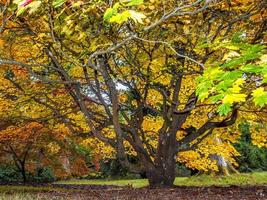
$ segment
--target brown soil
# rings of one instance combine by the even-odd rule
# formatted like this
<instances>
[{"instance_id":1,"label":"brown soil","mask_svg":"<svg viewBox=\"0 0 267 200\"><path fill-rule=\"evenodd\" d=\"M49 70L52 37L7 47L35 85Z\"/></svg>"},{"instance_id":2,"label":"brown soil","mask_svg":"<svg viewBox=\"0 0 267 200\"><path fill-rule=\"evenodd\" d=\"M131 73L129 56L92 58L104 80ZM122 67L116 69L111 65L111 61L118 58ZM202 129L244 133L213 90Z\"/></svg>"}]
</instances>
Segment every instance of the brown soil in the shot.
<instances>
[{"instance_id":1,"label":"brown soil","mask_svg":"<svg viewBox=\"0 0 267 200\"><path fill-rule=\"evenodd\" d=\"M208 187L178 187L170 188L154 189L146 188L136 189L129 187L105 186L81 185L54 185L52 190L49 192L38 192L38 196L41 195L54 197L63 197L63 199L78 200L135 200L202 200L267 200L267 186L240 186L218 187L214 186Z\"/></svg>"}]
</instances>

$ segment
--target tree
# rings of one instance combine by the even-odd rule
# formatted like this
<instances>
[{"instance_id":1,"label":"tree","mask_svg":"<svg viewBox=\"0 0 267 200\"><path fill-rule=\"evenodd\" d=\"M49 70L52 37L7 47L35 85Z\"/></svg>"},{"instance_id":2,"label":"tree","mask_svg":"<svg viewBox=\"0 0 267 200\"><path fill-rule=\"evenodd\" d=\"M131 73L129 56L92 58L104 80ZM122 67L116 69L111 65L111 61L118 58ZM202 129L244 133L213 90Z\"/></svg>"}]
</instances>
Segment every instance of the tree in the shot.
<instances>
[{"instance_id":1,"label":"tree","mask_svg":"<svg viewBox=\"0 0 267 200\"><path fill-rule=\"evenodd\" d=\"M246 123L242 123L239 127L242 133L238 143L235 144L235 148L240 152L240 155L237 160L239 164L239 166L238 170L242 172L262 171L266 171L267 167L267 151L266 147L260 148L259 147L256 142L256 145L252 143L253 141L249 132L253 130L253 125L251 126L247 121Z\"/></svg>"},{"instance_id":2,"label":"tree","mask_svg":"<svg viewBox=\"0 0 267 200\"><path fill-rule=\"evenodd\" d=\"M114 3L110 1L80 1L76 2L60 0L48 2L16 0L15 5L6 3L3 19L6 23L2 29L6 38L13 37L13 42L23 41L23 45L30 46L36 51L26 56L27 60L19 59L15 60L10 56L0 59L0 64L6 67L16 66L30 73L29 82L39 81L52 88L63 88L72 109L78 109L87 128L88 135L94 137L115 149L118 160L132 172L145 172L151 186L172 185L175 177L175 167L177 154L196 149L203 140L212 134L214 130L233 125L239 117L240 110L247 109L247 105L254 103L253 110L260 112L266 108L266 59L264 55L265 47L260 44L264 39L264 31L265 3L261 1L205 1L152 1L147 2L132 0ZM134 165L127 160L127 150L130 145L140 161ZM67 124L66 118L60 110L57 115ZM11 34L14 28L7 28L14 24L20 29ZM10 14L17 9L17 18ZM202 118L196 120L197 112ZM152 127L149 121L155 122Z\"/></svg>"},{"instance_id":3,"label":"tree","mask_svg":"<svg viewBox=\"0 0 267 200\"><path fill-rule=\"evenodd\" d=\"M39 124L29 124L28 126L15 130L14 128L10 128L6 130L7 131L1 133L0 139L1 147L1 152L5 154L6 158L8 154L11 155L15 165L21 174L23 178L23 181L26 182L27 178L25 166L26 166L26 161L32 148L33 148L33 144L37 144L34 141L38 140L40 136L40 126L37 125ZM20 132L23 131L23 134Z\"/></svg>"},{"instance_id":4,"label":"tree","mask_svg":"<svg viewBox=\"0 0 267 200\"><path fill-rule=\"evenodd\" d=\"M54 171L57 178L74 175L85 175L88 170L85 162L84 153L79 148L76 141L71 140L71 136L69 136L69 130L63 125L59 125L55 126L51 129L46 125L35 122L31 122L22 125L10 126L0 132L0 155L1 163L9 164L14 163L13 164L21 174L24 183L31 180L29 174L36 176L40 175L40 174L44 168L49 166Z\"/></svg>"}]
</instances>

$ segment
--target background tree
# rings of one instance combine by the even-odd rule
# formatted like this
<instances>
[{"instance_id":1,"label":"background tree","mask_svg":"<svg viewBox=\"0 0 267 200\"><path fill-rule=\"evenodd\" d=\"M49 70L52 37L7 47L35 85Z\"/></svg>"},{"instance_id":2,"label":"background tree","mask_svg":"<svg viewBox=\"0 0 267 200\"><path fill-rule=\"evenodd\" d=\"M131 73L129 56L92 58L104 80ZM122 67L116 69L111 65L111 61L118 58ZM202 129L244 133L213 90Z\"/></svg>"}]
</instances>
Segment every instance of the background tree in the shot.
<instances>
[{"instance_id":1,"label":"background tree","mask_svg":"<svg viewBox=\"0 0 267 200\"><path fill-rule=\"evenodd\" d=\"M240 128L242 132L242 136L240 137L239 142L235 144L235 148L240 152L240 156L236 159L239 165L238 170L241 172L263 171L266 171L267 167L266 156L267 156L267 152L266 147L260 148L251 141L253 141L249 132L250 132L250 126L248 123L244 123L240 125Z\"/></svg>"},{"instance_id":2,"label":"background tree","mask_svg":"<svg viewBox=\"0 0 267 200\"><path fill-rule=\"evenodd\" d=\"M55 126L51 129L44 125L36 122L31 122L23 125L21 124L14 126L10 126L0 132L0 159L2 165L16 166L18 171L20 172L24 182L29 181L42 181L37 179L42 179L41 175L48 167L55 173L52 181L56 178L62 178L70 176L84 176L88 171L85 160L87 155L85 153L86 149L82 149L76 142L72 140L68 129L62 125Z\"/></svg>"}]
</instances>

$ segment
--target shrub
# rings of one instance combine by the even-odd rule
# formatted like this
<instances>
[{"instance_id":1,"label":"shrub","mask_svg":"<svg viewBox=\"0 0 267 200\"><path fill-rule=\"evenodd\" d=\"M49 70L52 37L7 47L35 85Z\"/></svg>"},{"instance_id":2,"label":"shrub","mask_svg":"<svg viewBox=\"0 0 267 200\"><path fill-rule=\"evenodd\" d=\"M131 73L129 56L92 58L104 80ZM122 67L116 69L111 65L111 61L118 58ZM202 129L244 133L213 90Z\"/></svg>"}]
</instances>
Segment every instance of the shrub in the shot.
<instances>
[{"instance_id":1,"label":"shrub","mask_svg":"<svg viewBox=\"0 0 267 200\"><path fill-rule=\"evenodd\" d=\"M262 171L266 171L267 169L267 149L265 148L260 148L252 144L250 135L250 131L249 129L250 127L248 123L244 123L239 126L239 128L242 133L241 138L240 136L239 142L234 145L241 155L241 156L237 158L237 163L238 161L239 166L238 170L241 172Z\"/></svg>"},{"instance_id":2,"label":"shrub","mask_svg":"<svg viewBox=\"0 0 267 200\"><path fill-rule=\"evenodd\" d=\"M103 174L100 172L92 172L88 173L88 175L84 178L89 179L100 179L104 178Z\"/></svg>"},{"instance_id":3,"label":"shrub","mask_svg":"<svg viewBox=\"0 0 267 200\"><path fill-rule=\"evenodd\" d=\"M22 177L20 173L15 166L9 165L0 165L0 182L18 182L22 180Z\"/></svg>"},{"instance_id":4,"label":"shrub","mask_svg":"<svg viewBox=\"0 0 267 200\"><path fill-rule=\"evenodd\" d=\"M52 169L48 167L45 167L41 168L37 168L35 171L35 173L33 177L32 178L34 182L52 182L56 180L56 178Z\"/></svg>"},{"instance_id":5,"label":"shrub","mask_svg":"<svg viewBox=\"0 0 267 200\"><path fill-rule=\"evenodd\" d=\"M122 166L121 165L118 160L114 159L111 159L107 161L101 161L100 164L100 171L102 172L103 176L107 177L112 176L126 176L127 174L127 169Z\"/></svg>"},{"instance_id":6,"label":"shrub","mask_svg":"<svg viewBox=\"0 0 267 200\"><path fill-rule=\"evenodd\" d=\"M191 176L193 170L191 170L185 166L179 163L176 165L176 176L181 177L186 177Z\"/></svg>"}]
</instances>

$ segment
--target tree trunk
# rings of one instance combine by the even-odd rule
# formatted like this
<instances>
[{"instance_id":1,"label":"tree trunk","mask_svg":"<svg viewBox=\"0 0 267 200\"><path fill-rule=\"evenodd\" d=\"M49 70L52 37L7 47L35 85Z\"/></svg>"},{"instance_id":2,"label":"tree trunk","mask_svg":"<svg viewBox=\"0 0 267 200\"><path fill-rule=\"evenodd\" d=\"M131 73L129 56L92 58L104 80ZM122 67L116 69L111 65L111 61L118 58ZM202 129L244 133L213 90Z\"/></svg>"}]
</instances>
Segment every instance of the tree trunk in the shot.
<instances>
[{"instance_id":1,"label":"tree trunk","mask_svg":"<svg viewBox=\"0 0 267 200\"><path fill-rule=\"evenodd\" d=\"M176 162L174 157L171 158L171 156L165 156L168 158L162 158L160 162L156 164L157 166L151 170L150 169L147 173L147 177L149 182L150 187L154 188L157 187L169 187L173 186L173 185L175 178Z\"/></svg>"},{"instance_id":2,"label":"tree trunk","mask_svg":"<svg viewBox=\"0 0 267 200\"><path fill-rule=\"evenodd\" d=\"M23 179L23 183L26 183L27 182L27 178L25 168L23 167L21 171L21 172Z\"/></svg>"},{"instance_id":3,"label":"tree trunk","mask_svg":"<svg viewBox=\"0 0 267 200\"><path fill-rule=\"evenodd\" d=\"M216 160L217 162L218 171L214 172L216 171L212 171L209 173L213 174L218 175L228 175L232 174L239 173L229 161L228 161L223 157L219 155L211 155L211 157L209 157L213 160Z\"/></svg>"},{"instance_id":4,"label":"tree trunk","mask_svg":"<svg viewBox=\"0 0 267 200\"><path fill-rule=\"evenodd\" d=\"M24 185L27 181L26 171L25 166L25 162L21 161L23 162L19 162L20 167L19 168L20 171L23 179L23 181Z\"/></svg>"},{"instance_id":5,"label":"tree trunk","mask_svg":"<svg viewBox=\"0 0 267 200\"><path fill-rule=\"evenodd\" d=\"M173 170L171 169L167 170L159 169L155 169L155 170L147 172L147 177L149 182L149 186L153 188L158 187L169 187L173 186L173 185L175 178L175 169Z\"/></svg>"}]
</instances>

